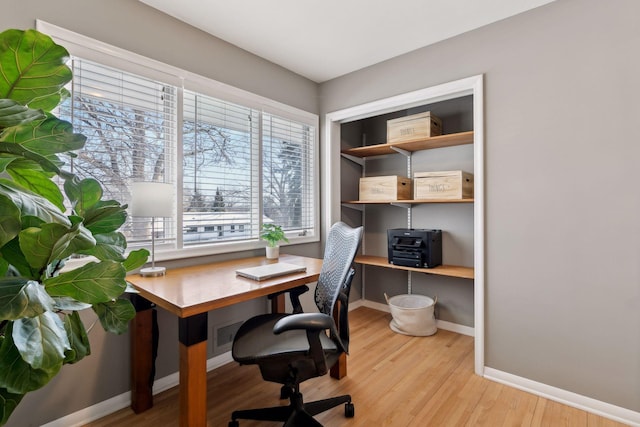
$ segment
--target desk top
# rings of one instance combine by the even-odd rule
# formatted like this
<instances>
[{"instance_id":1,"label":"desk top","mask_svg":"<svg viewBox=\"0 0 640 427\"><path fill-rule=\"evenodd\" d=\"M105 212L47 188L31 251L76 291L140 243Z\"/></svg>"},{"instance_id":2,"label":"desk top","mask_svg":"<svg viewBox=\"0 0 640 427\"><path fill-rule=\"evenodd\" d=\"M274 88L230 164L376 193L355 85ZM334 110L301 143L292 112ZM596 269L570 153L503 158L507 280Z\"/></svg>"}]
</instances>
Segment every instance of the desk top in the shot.
<instances>
[{"instance_id":1,"label":"desk top","mask_svg":"<svg viewBox=\"0 0 640 427\"><path fill-rule=\"evenodd\" d=\"M317 281L322 265L322 259L280 254L280 260L268 260L264 257L245 258L182 268L168 269L165 276L155 277L143 277L137 274L126 277L143 297L161 307L183 318L252 299L312 282ZM260 281L256 281L236 275L235 271L239 268L255 266L278 262L279 261L306 266L306 272L295 273Z\"/></svg>"}]
</instances>

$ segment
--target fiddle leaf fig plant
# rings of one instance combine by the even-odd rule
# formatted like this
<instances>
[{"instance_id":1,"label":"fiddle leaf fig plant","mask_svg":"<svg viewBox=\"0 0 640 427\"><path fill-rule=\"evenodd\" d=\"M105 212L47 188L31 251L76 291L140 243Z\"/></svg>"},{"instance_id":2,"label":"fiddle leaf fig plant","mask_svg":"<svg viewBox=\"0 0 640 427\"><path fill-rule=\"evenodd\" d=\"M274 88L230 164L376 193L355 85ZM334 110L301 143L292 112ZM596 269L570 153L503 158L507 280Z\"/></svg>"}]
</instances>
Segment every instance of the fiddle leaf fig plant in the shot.
<instances>
[{"instance_id":1,"label":"fiddle leaf fig plant","mask_svg":"<svg viewBox=\"0 0 640 427\"><path fill-rule=\"evenodd\" d=\"M123 295L129 288L125 278L126 272L144 265L149 254L145 248L125 255L126 237L118 230L127 219L126 206L115 200L104 200L102 184L91 178L82 179L65 169L64 158L85 146L86 137L73 132L71 124L57 118L51 111L70 94L64 87L73 77L67 64L68 52L49 37L34 30L10 30L0 33L0 425L4 425L25 394L45 386L60 370L63 364L74 364L91 353L88 333L79 312L92 309L104 330L119 334L125 332L135 313L133 306ZM68 260L79 255L87 256L91 261L75 268L64 267Z\"/></svg>"}]
</instances>

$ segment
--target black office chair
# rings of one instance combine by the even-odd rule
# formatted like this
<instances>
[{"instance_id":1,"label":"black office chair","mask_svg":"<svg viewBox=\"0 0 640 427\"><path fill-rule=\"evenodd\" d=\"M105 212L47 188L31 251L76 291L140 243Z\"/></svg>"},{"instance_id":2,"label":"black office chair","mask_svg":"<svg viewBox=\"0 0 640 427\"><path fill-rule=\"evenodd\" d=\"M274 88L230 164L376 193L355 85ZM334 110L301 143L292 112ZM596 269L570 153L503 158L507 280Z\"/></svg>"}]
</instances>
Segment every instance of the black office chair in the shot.
<instances>
[{"instance_id":1,"label":"black office chair","mask_svg":"<svg viewBox=\"0 0 640 427\"><path fill-rule=\"evenodd\" d=\"M310 289L305 285L289 291L293 309L293 314L277 313L261 315L249 319L240 327L233 342L232 357L242 365L257 364L264 380L282 384L281 399L290 399L290 405L267 408L234 411L228 427L239 427L238 419L283 421L285 427L305 427L322 426L312 416L345 403L345 417L354 417L354 408L350 394L304 404L299 383L311 378L325 375L343 353L347 353L349 341L348 312L348 297L354 272L352 265L362 234L362 227L352 228L339 221L331 227L326 244L322 267L314 296L319 313L303 313L299 299L301 294ZM335 324L332 316L337 299L340 301L339 324Z\"/></svg>"}]
</instances>

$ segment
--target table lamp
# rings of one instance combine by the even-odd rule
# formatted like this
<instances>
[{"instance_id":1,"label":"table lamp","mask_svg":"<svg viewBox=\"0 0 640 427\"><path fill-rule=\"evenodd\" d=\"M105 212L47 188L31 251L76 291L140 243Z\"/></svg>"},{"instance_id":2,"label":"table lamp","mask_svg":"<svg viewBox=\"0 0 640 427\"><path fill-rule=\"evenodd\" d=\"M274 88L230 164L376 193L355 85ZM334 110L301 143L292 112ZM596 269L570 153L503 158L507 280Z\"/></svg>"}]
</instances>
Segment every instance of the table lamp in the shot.
<instances>
[{"instance_id":1,"label":"table lamp","mask_svg":"<svg viewBox=\"0 0 640 427\"><path fill-rule=\"evenodd\" d=\"M173 213L174 197L173 185L164 183L154 182L133 182L131 186L131 193L130 214L133 216L152 218L152 245L151 249L152 263L151 267L143 268L139 271L142 276L163 276L166 272L166 267L155 267L155 217L171 217Z\"/></svg>"}]
</instances>

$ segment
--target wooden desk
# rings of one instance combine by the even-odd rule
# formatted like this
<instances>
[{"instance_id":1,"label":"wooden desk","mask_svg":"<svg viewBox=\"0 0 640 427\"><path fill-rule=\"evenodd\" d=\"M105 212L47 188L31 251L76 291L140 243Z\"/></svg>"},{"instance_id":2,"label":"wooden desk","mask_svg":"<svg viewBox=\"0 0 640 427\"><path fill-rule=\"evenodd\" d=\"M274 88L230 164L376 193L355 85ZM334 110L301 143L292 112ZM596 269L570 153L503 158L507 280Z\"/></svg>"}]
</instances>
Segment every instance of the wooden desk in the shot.
<instances>
[{"instance_id":1,"label":"wooden desk","mask_svg":"<svg viewBox=\"0 0 640 427\"><path fill-rule=\"evenodd\" d=\"M134 297L137 313L130 330L131 339L132 399L131 407L137 414L153 406L152 387L153 377L153 309L154 305L169 311L179 317L179 364L180 427L206 427L206 376L208 311L249 300L317 281L323 260L291 255L280 255L280 261L307 266L306 272L287 275L259 282L236 276L235 269L276 262L263 257L249 258L168 270L165 277L142 277L138 275L127 277L140 293ZM283 312L285 298L283 294L273 301L271 310ZM334 372L346 372L346 368Z\"/></svg>"}]
</instances>

